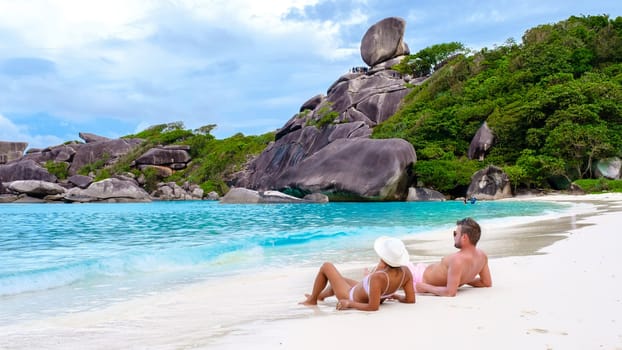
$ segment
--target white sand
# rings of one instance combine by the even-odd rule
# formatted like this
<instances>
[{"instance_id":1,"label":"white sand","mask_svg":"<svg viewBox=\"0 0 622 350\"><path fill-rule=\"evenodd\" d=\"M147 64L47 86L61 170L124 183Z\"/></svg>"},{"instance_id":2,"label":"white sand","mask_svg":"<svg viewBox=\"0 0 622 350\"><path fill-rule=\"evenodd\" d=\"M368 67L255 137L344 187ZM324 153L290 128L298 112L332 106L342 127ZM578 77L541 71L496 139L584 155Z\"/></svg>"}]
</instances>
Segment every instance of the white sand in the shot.
<instances>
[{"instance_id":1,"label":"white sand","mask_svg":"<svg viewBox=\"0 0 622 350\"><path fill-rule=\"evenodd\" d=\"M224 338L215 349L391 349L403 347L414 349L447 349L457 347L468 349L622 349L622 254L618 251L622 245L622 194L607 195L538 197L537 200L596 202L600 211L576 219L576 226L591 225L570 231L567 239L561 240L542 250L548 254L491 259L490 264L493 277L493 287L479 289L463 287L454 299L419 294L415 305L394 303L383 305L378 312L333 311L334 301L327 300L326 304L310 311L318 314L308 318L274 322L246 328L245 334ZM440 241L449 239L444 235L438 237ZM552 226L542 224L543 231Z\"/></svg>"},{"instance_id":2,"label":"white sand","mask_svg":"<svg viewBox=\"0 0 622 350\"><path fill-rule=\"evenodd\" d=\"M284 269L264 272L254 276L239 276L120 303L104 309L0 327L0 349L188 349L321 349L424 348L441 349L458 346L469 349L622 349L622 256L617 251L622 242L622 194L583 196L548 196L528 199L589 202L597 205L588 213L523 226L484 228L481 247L492 252L490 263L493 280L493 288L462 288L454 299L417 294L417 304L386 303L376 312L336 311L334 297L314 309L296 305L310 289L316 269ZM445 232L407 241L414 260L436 260L436 255L452 252L450 236ZM537 255L524 255L550 243ZM360 266L347 266L348 271L360 271ZM421 259L419 252L434 252Z\"/></svg>"}]
</instances>

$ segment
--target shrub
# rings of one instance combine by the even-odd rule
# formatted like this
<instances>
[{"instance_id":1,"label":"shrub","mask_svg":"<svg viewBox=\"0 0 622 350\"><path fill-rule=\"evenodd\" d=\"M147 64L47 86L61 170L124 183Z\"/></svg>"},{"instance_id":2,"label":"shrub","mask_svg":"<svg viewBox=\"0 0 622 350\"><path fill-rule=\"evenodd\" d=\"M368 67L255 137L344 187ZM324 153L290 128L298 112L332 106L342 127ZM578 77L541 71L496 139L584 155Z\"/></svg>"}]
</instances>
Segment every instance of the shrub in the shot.
<instances>
[{"instance_id":1,"label":"shrub","mask_svg":"<svg viewBox=\"0 0 622 350\"><path fill-rule=\"evenodd\" d=\"M58 179L63 180L67 178L68 176L68 172L69 164L65 162L57 162L50 160L45 163L45 167L49 173L57 177Z\"/></svg>"},{"instance_id":2,"label":"shrub","mask_svg":"<svg viewBox=\"0 0 622 350\"><path fill-rule=\"evenodd\" d=\"M602 177L598 179L580 179L573 182L588 193L614 192L622 192L622 180L612 180L606 179Z\"/></svg>"},{"instance_id":3,"label":"shrub","mask_svg":"<svg viewBox=\"0 0 622 350\"><path fill-rule=\"evenodd\" d=\"M481 168L482 164L476 161L462 160L428 160L426 161L419 161L415 164L414 169L417 179L423 186L432 188L438 191L445 193L450 192L456 188L470 185L472 175Z\"/></svg>"},{"instance_id":4,"label":"shrub","mask_svg":"<svg viewBox=\"0 0 622 350\"><path fill-rule=\"evenodd\" d=\"M332 110L332 103L328 103L319 109L318 114L319 120L309 120L307 123L308 126L315 126L321 129L326 126L333 123L339 116L338 112Z\"/></svg>"}]
</instances>

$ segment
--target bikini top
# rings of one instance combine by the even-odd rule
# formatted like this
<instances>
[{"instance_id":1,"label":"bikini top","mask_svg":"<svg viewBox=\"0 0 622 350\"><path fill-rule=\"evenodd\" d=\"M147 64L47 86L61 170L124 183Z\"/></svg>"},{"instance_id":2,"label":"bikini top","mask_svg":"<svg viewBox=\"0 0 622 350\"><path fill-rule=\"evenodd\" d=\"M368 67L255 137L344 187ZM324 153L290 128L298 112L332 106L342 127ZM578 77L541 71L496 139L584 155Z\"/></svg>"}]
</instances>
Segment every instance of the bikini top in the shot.
<instances>
[{"instance_id":1,"label":"bikini top","mask_svg":"<svg viewBox=\"0 0 622 350\"><path fill-rule=\"evenodd\" d=\"M368 296L369 298L370 280L370 276L377 272L380 272L385 274L387 278L387 285L380 299L385 298L392 296L397 290L390 293L386 294L387 291L390 286L390 280L388 275L386 271L382 270L380 271L376 271L365 276L362 282L362 285L364 289ZM403 268L399 267L402 273L402 278L400 283L398 286L398 290L400 285L401 286L402 286L404 281L405 275Z\"/></svg>"}]
</instances>

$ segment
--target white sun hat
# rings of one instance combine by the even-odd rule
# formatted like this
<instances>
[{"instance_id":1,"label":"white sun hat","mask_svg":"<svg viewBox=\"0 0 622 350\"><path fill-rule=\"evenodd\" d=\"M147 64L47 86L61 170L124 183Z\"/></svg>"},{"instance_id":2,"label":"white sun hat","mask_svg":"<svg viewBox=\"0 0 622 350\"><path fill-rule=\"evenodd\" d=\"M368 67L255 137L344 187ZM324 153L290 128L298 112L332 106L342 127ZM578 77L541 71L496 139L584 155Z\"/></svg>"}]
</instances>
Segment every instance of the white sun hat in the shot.
<instances>
[{"instance_id":1,"label":"white sun hat","mask_svg":"<svg viewBox=\"0 0 622 350\"><path fill-rule=\"evenodd\" d=\"M376 239L374 245L374 249L379 257L386 263L391 267L395 267L407 265L409 261L409 254L403 242L399 239L391 237L385 236L381 236Z\"/></svg>"}]
</instances>

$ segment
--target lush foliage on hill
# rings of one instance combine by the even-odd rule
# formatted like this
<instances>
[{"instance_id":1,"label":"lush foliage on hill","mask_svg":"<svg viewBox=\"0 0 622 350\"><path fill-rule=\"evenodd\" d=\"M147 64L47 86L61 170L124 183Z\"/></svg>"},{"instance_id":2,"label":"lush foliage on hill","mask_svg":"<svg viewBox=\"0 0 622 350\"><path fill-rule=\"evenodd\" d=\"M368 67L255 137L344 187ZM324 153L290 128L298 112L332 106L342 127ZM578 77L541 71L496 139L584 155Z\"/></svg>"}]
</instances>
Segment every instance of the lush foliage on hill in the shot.
<instances>
[{"instance_id":1,"label":"lush foliage on hill","mask_svg":"<svg viewBox=\"0 0 622 350\"><path fill-rule=\"evenodd\" d=\"M225 179L235 172L241 170L243 166L251 157L260 153L274 138L274 133L268 133L257 136L244 136L241 132L226 139L218 140L210 133L217 125L208 125L192 130L186 129L181 121L172 123L156 125L136 134L124 136L127 138L141 138L146 141L132 152L121 159L111 167L98 166L94 169L89 168L88 171L95 171L97 178L104 178L114 174L125 172L132 172L137 176L144 175L146 182L145 186L148 191L153 190L158 182L176 181L179 185L185 181L198 184L206 192L215 191L222 195L228 191ZM177 171L171 176L167 178L159 178L156 172L148 169L143 172L130 166L131 162L152 147L159 145L170 145L173 144L190 145L190 154L192 158L188 168Z\"/></svg>"},{"instance_id":2,"label":"lush foliage on hill","mask_svg":"<svg viewBox=\"0 0 622 350\"><path fill-rule=\"evenodd\" d=\"M461 53L462 47L453 43L425 49L449 60L422 85L414 87L398 113L374 129L373 138L401 137L412 143L417 151L418 160L414 170L420 184L448 193L458 192L471 182L464 174L466 169L479 168L492 164L502 167L508 174L515 187L549 187L553 178L562 178L568 181L592 177L593 164L599 158L622 155L622 16L613 19L603 16L572 17L559 23L539 26L526 31L520 45L509 39L504 45L469 54ZM466 159L469 145L476 132L485 121L495 134L495 144L483 163ZM397 68L403 71L425 71L427 67L421 67L421 52L405 59ZM438 62L431 60L428 67L431 71Z\"/></svg>"}]
</instances>

